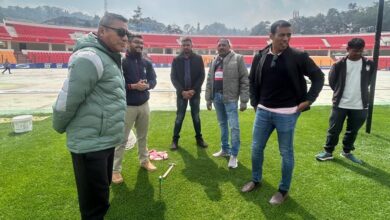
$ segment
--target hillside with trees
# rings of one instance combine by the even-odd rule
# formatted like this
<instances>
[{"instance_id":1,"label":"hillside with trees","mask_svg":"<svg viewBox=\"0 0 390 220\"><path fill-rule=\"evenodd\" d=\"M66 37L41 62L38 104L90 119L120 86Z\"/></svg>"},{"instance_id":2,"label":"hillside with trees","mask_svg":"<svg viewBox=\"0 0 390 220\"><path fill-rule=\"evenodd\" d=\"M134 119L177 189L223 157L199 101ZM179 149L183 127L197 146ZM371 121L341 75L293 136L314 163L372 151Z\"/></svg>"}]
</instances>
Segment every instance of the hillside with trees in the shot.
<instances>
[{"instance_id":1,"label":"hillside with trees","mask_svg":"<svg viewBox=\"0 0 390 220\"><path fill-rule=\"evenodd\" d=\"M375 28L378 6L378 2L374 2L371 6L365 7L360 6L355 3L347 3L348 9L343 11L333 8L328 9L326 14L320 13L314 16L296 16L288 20L293 24L293 31L297 34L333 34L374 32ZM241 29L227 27L225 24L218 22L204 25L201 29L199 22L195 21L196 27L190 24L186 24L181 27L176 24L165 24L150 17L144 17L142 8L138 6L137 8L129 12L129 29L137 32L158 33L175 34L198 35L238 35L242 36L249 35L267 35L272 21L261 21L249 30L245 28ZM100 18L98 15L92 16L79 12L73 12L71 13L66 10L57 7L45 6L39 6L35 8L14 6L9 6L5 8L0 6L0 19L7 19L47 24L86 27L97 27ZM386 0L385 4L382 31L390 31L390 0Z\"/></svg>"}]
</instances>

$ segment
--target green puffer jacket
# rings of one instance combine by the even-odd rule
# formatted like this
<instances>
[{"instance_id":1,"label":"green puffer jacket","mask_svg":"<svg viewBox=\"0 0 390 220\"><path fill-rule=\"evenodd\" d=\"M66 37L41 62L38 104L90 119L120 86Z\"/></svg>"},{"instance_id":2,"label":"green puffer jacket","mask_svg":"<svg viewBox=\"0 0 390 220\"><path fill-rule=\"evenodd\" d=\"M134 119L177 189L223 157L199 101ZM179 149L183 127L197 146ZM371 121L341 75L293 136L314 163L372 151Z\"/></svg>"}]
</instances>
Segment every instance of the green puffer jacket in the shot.
<instances>
[{"instance_id":1,"label":"green puffer jacket","mask_svg":"<svg viewBox=\"0 0 390 220\"><path fill-rule=\"evenodd\" d=\"M124 141L124 122L126 107L126 100L123 74L120 67L121 59L120 53L113 53L109 51L98 42L96 35L91 33L79 40L69 61L68 73L68 77L65 81L56 101L53 107L53 127L57 132L62 133L66 132L67 136L67 145L70 151L74 153L85 153L98 151L118 146Z\"/></svg>"}]
</instances>

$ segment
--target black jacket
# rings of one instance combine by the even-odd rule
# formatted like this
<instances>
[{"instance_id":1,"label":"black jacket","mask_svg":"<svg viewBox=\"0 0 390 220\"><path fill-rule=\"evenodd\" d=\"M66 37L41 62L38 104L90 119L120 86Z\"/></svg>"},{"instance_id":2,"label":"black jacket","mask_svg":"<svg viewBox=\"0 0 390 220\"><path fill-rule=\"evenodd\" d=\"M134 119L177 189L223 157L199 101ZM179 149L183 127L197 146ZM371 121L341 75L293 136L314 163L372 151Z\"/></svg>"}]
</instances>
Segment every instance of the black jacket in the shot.
<instances>
[{"instance_id":1,"label":"black jacket","mask_svg":"<svg viewBox=\"0 0 390 220\"><path fill-rule=\"evenodd\" d=\"M201 92L201 87L204 81L205 77L205 72L203 60L201 56L193 53L189 57L190 61L190 65L191 83L192 84L191 88L186 90L195 90L195 97L199 97ZM185 80L184 82L185 70L184 56L185 55L181 54L174 58L172 63L170 76L173 85L176 89L177 96L181 98L181 94L185 89Z\"/></svg>"},{"instance_id":2,"label":"black jacket","mask_svg":"<svg viewBox=\"0 0 390 220\"><path fill-rule=\"evenodd\" d=\"M296 99L299 103L297 105L301 102L306 101L314 102L322 89L324 82L324 74L321 70L306 53L295 49L290 47L288 47L284 52L283 50L283 55L286 59L286 63L290 80L293 84L294 89L297 96ZM251 106L256 107L259 103L260 97L262 72L262 68L264 64L266 56L272 46L270 45L265 48L257 53L254 58L252 64L249 76L250 86L250 96ZM311 81L311 86L308 92L306 82L304 76L307 76Z\"/></svg>"},{"instance_id":3,"label":"black jacket","mask_svg":"<svg viewBox=\"0 0 390 220\"><path fill-rule=\"evenodd\" d=\"M333 105L337 107L339 104L345 87L346 77L346 65L347 57L345 57L333 64L328 77L329 81L329 85L334 92L332 100L333 101ZM374 65L373 61L366 59L364 56L362 59L361 82L361 94L362 98L363 108L368 108L369 93L368 89L371 83L371 81L374 71Z\"/></svg>"},{"instance_id":4,"label":"black jacket","mask_svg":"<svg viewBox=\"0 0 390 220\"><path fill-rule=\"evenodd\" d=\"M156 75L152 63L148 60L138 55L130 53L127 53L125 58L122 61L122 67L126 85L126 98L128 106L139 106L143 104L149 100L150 95L148 90L143 91L139 91L134 89L130 89L128 85L137 83L140 79L146 79L149 84L149 89L153 89L156 85Z\"/></svg>"}]
</instances>

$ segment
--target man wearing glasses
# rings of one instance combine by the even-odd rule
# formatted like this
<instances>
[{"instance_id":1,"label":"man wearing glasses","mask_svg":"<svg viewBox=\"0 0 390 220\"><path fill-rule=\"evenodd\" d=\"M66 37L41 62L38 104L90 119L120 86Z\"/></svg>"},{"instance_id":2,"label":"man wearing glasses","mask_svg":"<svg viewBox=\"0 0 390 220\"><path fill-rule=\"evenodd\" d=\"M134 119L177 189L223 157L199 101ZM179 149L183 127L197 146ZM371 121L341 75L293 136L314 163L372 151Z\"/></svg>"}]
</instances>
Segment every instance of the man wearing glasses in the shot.
<instances>
[{"instance_id":1,"label":"man wearing glasses","mask_svg":"<svg viewBox=\"0 0 390 220\"><path fill-rule=\"evenodd\" d=\"M121 67L121 56L120 52L124 50L128 39L127 19L120 15L107 13L100 19L97 35L91 33L77 41L74 51L69 61L68 75L53 107L53 127L58 133L67 133L67 147L71 153L78 194L79 205L82 219L103 219L109 207L109 188L111 181L114 153L115 147L123 143L124 135L124 122L126 107L125 85Z\"/></svg>"},{"instance_id":2,"label":"man wearing glasses","mask_svg":"<svg viewBox=\"0 0 390 220\"><path fill-rule=\"evenodd\" d=\"M221 133L221 150L213 154L214 157L230 157L228 164L228 168L238 168L238 161L237 157L240 149L240 132L238 114L238 100L240 99L239 111L245 111L249 100L249 91L248 72L244 62L243 56L238 54L231 50L231 44L229 39L221 38L218 42L218 55L211 64L207 80L205 100L206 99L207 105L207 109L211 111L213 102L216 111ZM231 143L229 146L229 126L231 133Z\"/></svg>"},{"instance_id":3,"label":"man wearing glasses","mask_svg":"<svg viewBox=\"0 0 390 220\"><path fill-rule=\"evenodd\" d=\"M270 37L273 43L262 50L255 56L251 67L249 79L250 81L250 94L251 104L254 108L256 113L253 130L252 155L252 180L242 188L242 192L248 192L261 185L262 177L262 168L264 157L264 149L269 138L274 129L276 129L278 136L279 149L282 160L282 178L279 184L278 192L273 195L269 202L273 205L281 204L287 197L291 182L294 164L293 143L295 126L298 118L301 112L309 109L310 105L314 102L322 88L324 81L324 75L322 72L309 57L308 54L289 47L289 43L292 31L291 24L283 20L272 23ZM308 92L306 82L304 76L307 76L311 81L311 86Z\"/></svg>"},{"instance_id":4,"label":"man wearing glasses","mask_svg":"<svg viewBox=\"0 0 390 220\"><path fill-rule=\"evenodd\" d=\"M123 74L125 79L127 107L125 121L125 138L123 143L115 149L115 155L114 160L112 182L117 184L123 182L123 178L121 174L122 166L122 161L124 154L125 148L131 129L135 126L138 143L138 156L141 166L148 171L153 171L157 169L149 160L149 154L147 146L147 139L149 123L149 113L150 113L148 101L150 95L148 91L156 86L156 75L151 62L142 57L143 45L143 39L141 35L130 35L128 43L128 49L126 55L122 63Z\"/></svg>"}]
</instances>

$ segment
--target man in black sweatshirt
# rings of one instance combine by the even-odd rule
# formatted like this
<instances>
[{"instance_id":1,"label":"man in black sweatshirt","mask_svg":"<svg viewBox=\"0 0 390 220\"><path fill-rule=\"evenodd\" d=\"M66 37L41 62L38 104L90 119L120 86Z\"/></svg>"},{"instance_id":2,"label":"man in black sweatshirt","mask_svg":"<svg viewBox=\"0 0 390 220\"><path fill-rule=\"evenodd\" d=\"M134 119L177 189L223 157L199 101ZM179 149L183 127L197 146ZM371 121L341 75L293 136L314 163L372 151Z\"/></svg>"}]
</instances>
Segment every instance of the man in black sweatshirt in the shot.
<instances>
[{"instance_id":1,"label":"man in black sweatshirt","mask_svg":"<svg viewBox=\"0 0 390 220\"><path fill-rule=\"evenodd\" d=\"M256 112L253 130L252 153L252 180L242 188L242 192L248 192L259 186L262 180L262 167L264 159L264 151L267 141L274 130L276 130L278 135L279 150L282 158L282 177L280 182L278 191L272 197L269 202L273 205L281 204L287 197L291 184L294 165L294 149L293 145L294 133L296 122L301 112L307 110L317 97L322 89L324 81L324 75L320 69L309 57L307 53L288 47L292 32L290 23L286 21L281 20L272 24L270 36L272 43L254 57L249 77L250 83L250 96L251 104L254 108ZM304 76L306 76L311 80L311 85L308 92Z\"/></svg>"},{"instance_id":2,"label":"man in black sweatshirt","mask_svg":"<svg viewBox=\"0 0 390 220\"><path fill-rule=\"evenodd\" d=\"M125 57L122 62L122 67L126 85L126 92L127 108L125 120L125 138L124 143L115 149L115 155L114 160L112 182L115 183L121 183L123 180L121 173L123 157L126 143L131 130L135 126L138 143L138 155L141 166L149 171L153 171L157 169L149 160L149 154L147 146L147 138L149 123L149 106L148 102L150 94L148 90L153 89L156 85L156 75L151 62L148 60L142 57L143 43L143 39L141 35L133 35L129 37L128 50Z\"/></svg>"},{"instance_id":3,"label":"man in black sweatshirt","mask_svg":"<svg viewBox=\"0 0 390 220\"><path fill-rule=\"evenodd\" d=\"M171 81L176 89L177 101L177 110L173 138L171 146L172 151L178 149L178 143L180 136L179 134L182 126L188 104L188 102L190 103L192 120L196 135L195 134L196 141L198 146L205 148L209 145L203 140L201 129L201 123L199 115L201 87L205 78L204 64L201 56L196 54L192 50L192 42L191 38L186 37L181 40L181 46L182 52L173 60L171 70Z\"/></svg>"}]
</instances>

